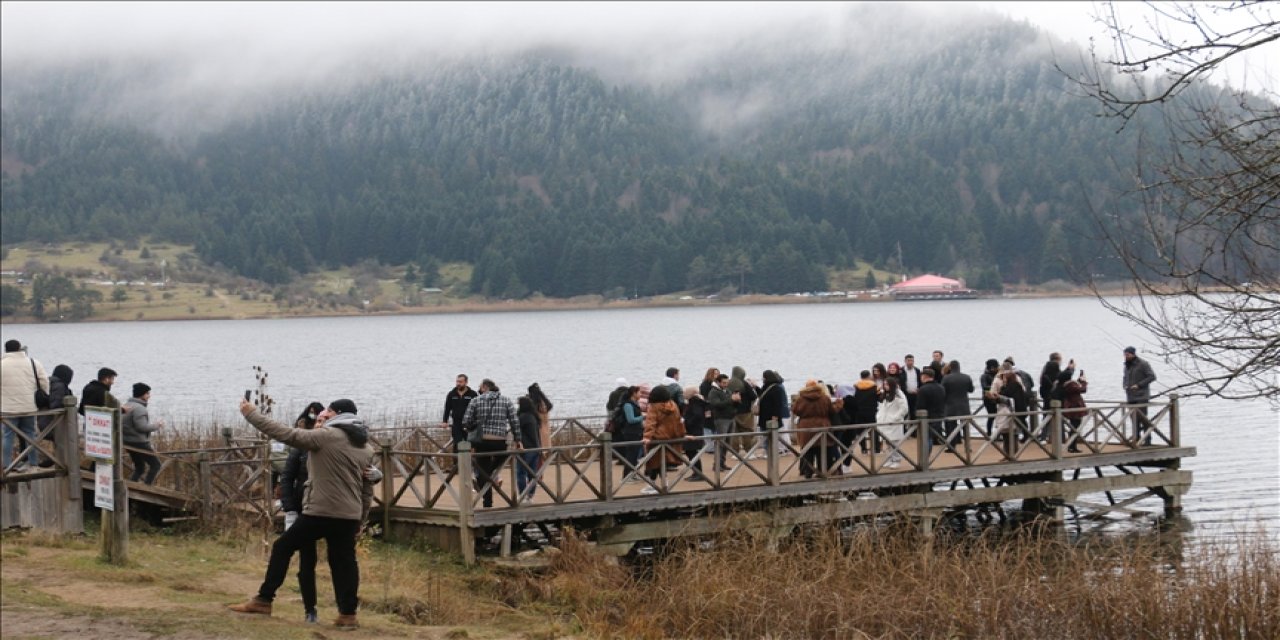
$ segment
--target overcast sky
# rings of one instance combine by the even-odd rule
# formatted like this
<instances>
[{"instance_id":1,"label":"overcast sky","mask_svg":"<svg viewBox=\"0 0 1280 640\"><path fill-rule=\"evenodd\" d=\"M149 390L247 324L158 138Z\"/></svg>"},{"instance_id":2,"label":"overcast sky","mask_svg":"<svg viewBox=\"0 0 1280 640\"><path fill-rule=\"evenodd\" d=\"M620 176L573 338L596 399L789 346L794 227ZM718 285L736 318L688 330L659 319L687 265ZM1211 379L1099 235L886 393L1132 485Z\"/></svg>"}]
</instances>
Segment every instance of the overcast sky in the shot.
<instances>
[{"instance_id":1,"label":"overcast sky","mask_svg":"<svg viewBox=\"0 0 1280 640\"><path fill-rule=\"evenodd\" d=\"M507 47L534 44L576 44L592 47L644 46L665 53L689 53L734 36L790 19L811 18L831 24L849 6L839 3L638 2L346 3L219 3L7 2L0 3L0 50L7 64L36 58L97 57L108 51L209 59L231 52L243 60L263 61L286 56L335 56L342 52L405 46L444 50L503 50ZM941 14L963 4L1024 19L1063 38L1085 44L1094 36L1101 54L1111 53L1110 42L1092 18L1094 2L975 2L969 3L911 3L915 7ZM1230 81L1237 86L1276 88L1280 59L1274 47L1253 57L1248 66L1233 67ZM1132 10L1132 20L1139 20L1140 5L1121 2L1121 11Z\"/></svg>"}]
</instances>

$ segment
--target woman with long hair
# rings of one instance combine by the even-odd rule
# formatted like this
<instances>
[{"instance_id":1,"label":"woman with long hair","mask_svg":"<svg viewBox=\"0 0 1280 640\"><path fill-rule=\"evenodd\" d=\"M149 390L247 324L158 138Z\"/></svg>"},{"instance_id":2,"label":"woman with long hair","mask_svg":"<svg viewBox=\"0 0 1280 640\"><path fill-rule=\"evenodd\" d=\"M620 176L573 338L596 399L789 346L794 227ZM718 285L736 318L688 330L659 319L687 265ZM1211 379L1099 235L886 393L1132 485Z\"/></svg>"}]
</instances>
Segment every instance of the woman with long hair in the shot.
<instances>
[{"instance_id":1,"label":"woman with long hair","mask_svg":"<svg viewBox=\"0 0 1280 640\"><path fill-rule=\"evenodd\" d=\"M519 423L522 451L518 453L519 461L517 465L517 480L518 500L522 502L530 501L536 489L535 475L542 465L542 454L537 451L541 437L539 417L533 399L526 395L517 398L517 418Z\"/></svg>"},{"instance_id":2,"label":"woman with long hair","mask_svg":"<svg viewBox=\"0 0 1280 640\"><path fill-rule=\"evenodd\" d=\"M908 411L908 404L904 394L899 389L899 378L891 377L886 382L885 389L877 410L876 421L883 436L890 441L892 447L898 447L905 436L904 421L907 417ZM898 449L894 448L883 466L891 469L899 467L903 458Z\"/></svg>"},{"instance_id":3,"label":"woman with long hair","mask_svg":"<svg viewBox=\"0 0 1280 640\"><path fill-rule=\"evenodd\" d=\"M307 467L308 452L304 449L290 447L285 462L278 487L281 508L285 515L285 530L289 530L296 521L302 509L305 486L309 478ZM306 621L313 623L317 621L317 603L315 571L317 560L317 547L313 542L302 546L299 550L299 567L298 572L299 590L303 601ZM294 428L309 430L315 428L318 415L325 410L325 406L318 402L311 402L302 411L294 422Z\"/></svg>"},{"instance_id":4,"label":"woman with long hair","mask_svg":"<svg viewBox=\"0 0 1280 640\"><path fill-rule=\"evenodd\" d=\"M549 414L554 405L542 391L538 383L534 382L527 388L528 396L532 402L539 421L539 447L543 448L552 447Z\"/></svg>"},{"instance_id":5,"label":"woman with long hair","mask_svg":"<svg viewBox=\"0 0 1280 640\"><path fill-rule=\"evenodd\" d=\"M720 370L715 367L710 367L706 372L698 388L699 393L705 398L707 398L712 387L715 383L715 379L719 376Z\"/></svg>"}]
</instances>

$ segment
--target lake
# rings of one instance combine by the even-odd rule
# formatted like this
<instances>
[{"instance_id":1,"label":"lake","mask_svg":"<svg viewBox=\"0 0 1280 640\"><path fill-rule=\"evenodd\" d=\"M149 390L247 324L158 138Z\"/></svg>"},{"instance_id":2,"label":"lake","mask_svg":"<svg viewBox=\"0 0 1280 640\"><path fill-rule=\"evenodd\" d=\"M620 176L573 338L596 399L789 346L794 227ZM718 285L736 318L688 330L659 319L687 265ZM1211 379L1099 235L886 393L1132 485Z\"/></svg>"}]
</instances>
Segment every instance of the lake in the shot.
<instances>
[{"instance_id":1,"label":"lake","mask_svg":"<svg viewBox=\"0 0 1280 640\"><path fill-rule=\"evenodd\" d=\"M1161 390L1178 380L1167 364L1148 356L1150 335L1087 298L841 303L254 320L0 325L0 338L20 340L49 371L62 362L74 368L76 393L104 365L120 372L113 392L124 401L134 381L153 386L151 414L177 424L240 423L235 406L246 388L256 388L253 366L264 368L280 416L294 417L308 401L351 397L374 424L412 417L439 421L445 396L458 372L469 374L473 386L490 377L509 395L518 395L535 380L555 404L553 416L604 415L604 401L620 376L635 384L660 382L667 366L679 367L683 384L696 384L709 366L727 371L740 364L758 381L764 368L780 372L792 394L810 377L832 382L852 381L875 362L899 361L909 352L923 365L938 348L976 378L985 359L1011 357L1036 378L1049 353L1057 350L1088 373L1091 401L1121 400L1122 348L1131 344L1153 363ZM1280 533L1280 415L1265 401L1183 400L1183 444L1198 448L1198 456L1184 462L1195 474L1193 490L1184 498L1185 514L1199 529L1260 524L1270 533Z\"/></svg>"}]
</instances>

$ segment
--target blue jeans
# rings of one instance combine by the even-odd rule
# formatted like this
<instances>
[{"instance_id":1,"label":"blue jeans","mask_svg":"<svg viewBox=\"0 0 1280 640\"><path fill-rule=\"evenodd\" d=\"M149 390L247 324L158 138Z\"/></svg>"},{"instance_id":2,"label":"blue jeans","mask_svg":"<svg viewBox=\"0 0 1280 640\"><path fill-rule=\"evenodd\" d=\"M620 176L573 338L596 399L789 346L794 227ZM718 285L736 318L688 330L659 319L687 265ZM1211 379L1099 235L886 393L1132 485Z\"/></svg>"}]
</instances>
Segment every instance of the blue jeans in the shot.
<instances>
[{"instance_id":1,"label":"blue jeans","mask_svg":"<svg viewBox=\"0 0 1280 640\"><path fill-rule=\"evenodd\" d=\"M36 416L13 416L3 418L4 425L3 434L2 465L7 469L12 461L15 448L15 442L19 439L14 430L19 430L33 440L36 434ZM33 466L38 465L38 448L33 443L27 453L27 464ZM20 440L18 444L19 448L28 444Z\"/></svg>"},{"instance_id":2,"label":"blue jeans","mask_svg":"<svg viewBox=\"0 0 1280 640\"><path fill-rule=\"evenodd\" d=\"M528 496L532 496L536 491L537 486L534 480L535 472L540 468L542 452L523 452L518 455L524 464L517 467L517 488L521 499L526 495L526 487L528 487ZM527 470L524 465L529 466Z\"/></svg>"}]
</instances>

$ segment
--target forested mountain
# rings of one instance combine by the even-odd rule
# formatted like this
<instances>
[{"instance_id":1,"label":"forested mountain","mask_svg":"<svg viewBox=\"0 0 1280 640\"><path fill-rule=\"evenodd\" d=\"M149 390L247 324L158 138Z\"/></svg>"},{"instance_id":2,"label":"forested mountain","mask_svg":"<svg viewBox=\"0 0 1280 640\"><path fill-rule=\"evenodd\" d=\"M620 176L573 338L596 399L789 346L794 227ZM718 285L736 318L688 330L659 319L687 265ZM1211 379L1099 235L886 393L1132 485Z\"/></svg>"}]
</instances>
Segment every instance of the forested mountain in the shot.
<instances>
[{"instance_id":1,"label":"forested mountain","mask_svg":"<svg viewBox=\"0 0 1280 640\"><path fill-rule=\"evenodd\" d=\"M884 7L862 11L858 33L803 39L783 33L768 42L723 47L687 73L640 79L593 66L589 56L551 51L440 59L287 90L211 124L195 122L180 136L169 126L200 109L136 103L136 90L172 68L136 62L4 68L1 142L4 243L141 235L195 244L204 259L276 284L317 267L374 258L385 263L474 262L473 289L493 296L573 295L621 289L644 294L745 282L747 290L778 292L822 288L824 267L848 265L855 257L906 271L936 271L969 278L970 283L994 289L1000 280L1033 282L1114 268L1089 237L1090 210L1132 186L1127 173L1141 131L1116 132L1072 93L1054 64L1078 54L1027 25L992 17L956 24L925 24Z\"/></svg>"}]
</instances>

